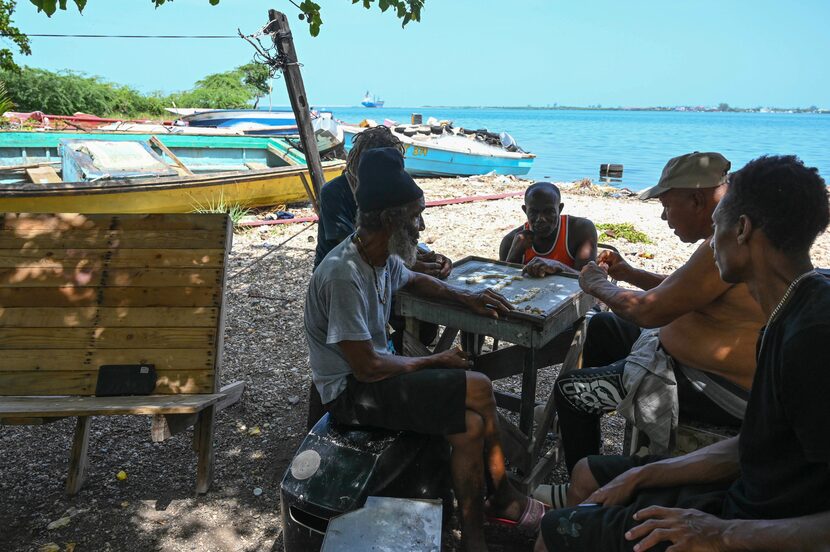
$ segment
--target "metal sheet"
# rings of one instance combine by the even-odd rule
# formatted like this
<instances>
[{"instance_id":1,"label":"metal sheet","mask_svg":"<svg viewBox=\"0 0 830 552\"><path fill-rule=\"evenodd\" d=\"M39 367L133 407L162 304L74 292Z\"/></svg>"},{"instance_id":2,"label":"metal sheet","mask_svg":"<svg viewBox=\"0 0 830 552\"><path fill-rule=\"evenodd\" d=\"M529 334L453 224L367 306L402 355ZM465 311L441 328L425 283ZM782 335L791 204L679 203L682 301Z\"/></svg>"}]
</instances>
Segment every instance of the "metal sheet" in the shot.
<instances>
[{"instance_id":1,"label":"metal sheet","mask_svg":"<svg viewBox=\"0 0 830 552\"><path fill-rule=\"evenodd\" d=\"M454 266L453 271L447 282L454 286L472 291L482 291L488 288L494 288L515 305L520 314L525 313L541 318L549 316L559 310L564 305L571 302L582 294L577 277L562 275L550 275L543 278L532 278L522 275L522 266L484 259L477 257L467 257ZM530 300L522 300L530 296Z\"/></svg>"},{"instance_id":2,"label":"metal sheet","mask_svg":"<svg viewBox=\"0 0 830 552\"><path fill-rule=\"evenodd\" d=\"M363 508L334 518L329 523L322 547L321 552L439 552L441 547L442 505L440 500L418 500L382 497L368 497Z\"/></svg>"}]
</instances>

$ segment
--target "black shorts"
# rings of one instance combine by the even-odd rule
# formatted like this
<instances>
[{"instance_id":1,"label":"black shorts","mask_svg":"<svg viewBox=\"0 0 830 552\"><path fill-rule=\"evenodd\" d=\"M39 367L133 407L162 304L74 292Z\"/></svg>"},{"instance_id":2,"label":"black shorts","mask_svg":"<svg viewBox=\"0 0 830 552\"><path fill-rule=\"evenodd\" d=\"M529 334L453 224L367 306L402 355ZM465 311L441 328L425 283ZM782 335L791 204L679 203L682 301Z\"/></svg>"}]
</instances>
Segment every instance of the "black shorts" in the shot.
<instances>
[{"instance_id":1,"label":"black shorts","mask_svg":"<svg viewBox=\"0 0 830 552\"><path fill-rule=\"evenodd\" d=\"M358 382L353 376L348 376L346 389L333 401L327 404L326 408L338 424L370 426L396 430L406 430L424 434L445 435L466 432L466 371L459 369L425 369L371 383Z\"/></svg>"},{"instance_id":2,"label":"black shorts","mask_svg":"<svg viewBox=\"0 0 830 552\"><path fill-rule=\"evenodd\" d=\"M541 531L546 546L550 551L595 552L632 551L636 541L627 541L624 536L626 532L638 523L633 518L634 513L648 506L658 506L696 509L715 515L721 515L729 483L715 483L668 488L648 489L638 492L631 504L626 506L596 507L586 506L549 511L542 520ZM662 459L656 456L636 457L614 456L588 456L589 468L601 487L629 469ZM650 550L663 551L672 543L662 543Z\"/></svg>"}]
</instances>

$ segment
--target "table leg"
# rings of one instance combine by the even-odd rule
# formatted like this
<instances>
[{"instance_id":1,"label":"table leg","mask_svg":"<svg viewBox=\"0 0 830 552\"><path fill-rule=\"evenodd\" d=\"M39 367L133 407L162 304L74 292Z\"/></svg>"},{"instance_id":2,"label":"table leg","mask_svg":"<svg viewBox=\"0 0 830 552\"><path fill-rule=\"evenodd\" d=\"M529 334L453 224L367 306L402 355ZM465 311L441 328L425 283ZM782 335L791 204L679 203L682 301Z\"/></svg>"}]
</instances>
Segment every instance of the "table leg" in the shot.
<instances>
[{"instance_id":1,"label":"table leg","mask_svg":"<svg viewBox=\"0 0 830 552\"><path fill-rule=\"evenodd\" d=\"M522 407L519 413L519 430L527 437L529 442L533 435L533 410L536 405L536 350L530 346L525 354L524 363L524 371L522 374ZM521 466L525 473L529 472L530 466Z\"/></svg>"},{"instance_id":2,"label":"table leg","mask_svg":"<svg viewBox=\"0 0 830 552\"><path fill-rule=\"evenodd\" d=\"M528 439L532 438L533 422L533 417L535 405L535 399L537 380L537 373L535 363L536 350L531 346L525 353L522 383L522 401L520 414L519 427L521 431Z\"/></svg>"}]
</instances>

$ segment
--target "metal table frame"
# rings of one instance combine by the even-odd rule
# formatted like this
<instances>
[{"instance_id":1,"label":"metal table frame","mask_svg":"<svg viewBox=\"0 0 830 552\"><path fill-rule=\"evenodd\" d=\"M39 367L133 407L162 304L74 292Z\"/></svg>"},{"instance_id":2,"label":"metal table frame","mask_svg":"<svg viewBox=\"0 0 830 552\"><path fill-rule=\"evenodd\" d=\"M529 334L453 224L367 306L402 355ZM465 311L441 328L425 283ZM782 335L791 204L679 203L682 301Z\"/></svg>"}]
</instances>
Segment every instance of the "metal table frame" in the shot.
<instances>
[{"instance_id":1,"label":"metal table frame","mask_svg":"<svg viewBox=\"0 0 830 552\"><path fill-rule=\"evenodd\" d=\"M520 312L496 319L472 313L457 305L441 303L417 297L404 291L398 293L396 302L398 313L406 318L406 331L404 337L404 355L419 356L447 350L453 343L458 333L462 332L462 347L474 356L474 370L485 373L492 381L522 374L522 390L520 396L502 392L495 393L498 406L520 414L518 427L500 415L503 446L512 466L517 469L518 482L524 491L532 490L546 477L560 459L561 455L558 444L543 453L542 448L556 413L551 394L546 402L544 420L534 431L534 411L538 369L562 362L562 373L575 368L578 364L585 333L585 316L594 304L594 298L580 291L571 295L569 300L545 316ZM433 352L419 342L419 327L421 322L437 324L445 327ZM514 344L482 355L480 336L490 336L500 341ZM517 268L522 266L476 257L468 257L458 262L479 261ZM577 278L575 276L560 274L555 277Z\"/></svg>"}]
</instances>

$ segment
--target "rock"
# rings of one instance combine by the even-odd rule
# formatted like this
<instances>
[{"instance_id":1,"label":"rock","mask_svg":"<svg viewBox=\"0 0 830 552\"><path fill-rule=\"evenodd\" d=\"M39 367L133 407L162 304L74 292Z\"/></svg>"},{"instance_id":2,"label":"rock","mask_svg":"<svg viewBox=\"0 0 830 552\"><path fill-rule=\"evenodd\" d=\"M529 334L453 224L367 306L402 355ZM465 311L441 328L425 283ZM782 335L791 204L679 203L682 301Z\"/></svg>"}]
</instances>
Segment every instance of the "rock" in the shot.
<instances>
[{"instance_id":1,"label":"rock","mask_svg":"<svg viewBox=\"0 0 830 552\"><path fill-rule=\"evenodd\" d=\"M66 516L52 522L47 525L47 530L52 530L61 528L66 526L70 523L71 519L69 516Z\"/></svg>"},{"instance_id":2,"label":"rock","mask_svg":"<svg viewBox=\"0 0 830 552\"><path fill-rule=\"evenodd\" d=\"M295 405L299 403L300 401L299 397L295 396L290 396L289 398L288 396L288 401L291 405Z\"/></svg>"},{"instance_id":3,"label":"rock","mask_svg":"<svg viewBox=\"0 0 830 552\"><path fill-rule=\"evenodd\" d=\"M254 496L258 496L262 495L263 491L261 488L257 487L253 489L253 492Z\"/></svg>"},{"instance_id":4,"label":"rock","mask_svg":"<svg viewBox=\"0 0 830 552\"><path fill-rule=\"evenodd\" d=\"M251 436L257 436L261 434L261 431L259 427L253 427L248 430L248 435Z\"/></svg>"},{"instance_id":5,"label":"rock","mask_svg":"<svg viewBox=\"0 0 830 552\"><path fill-rule=\"evenodd\" d=\"M116 474L116 479L120 481L125 481L128 476L127 474L123 469Z\"/></svg>"}]
</instances>

